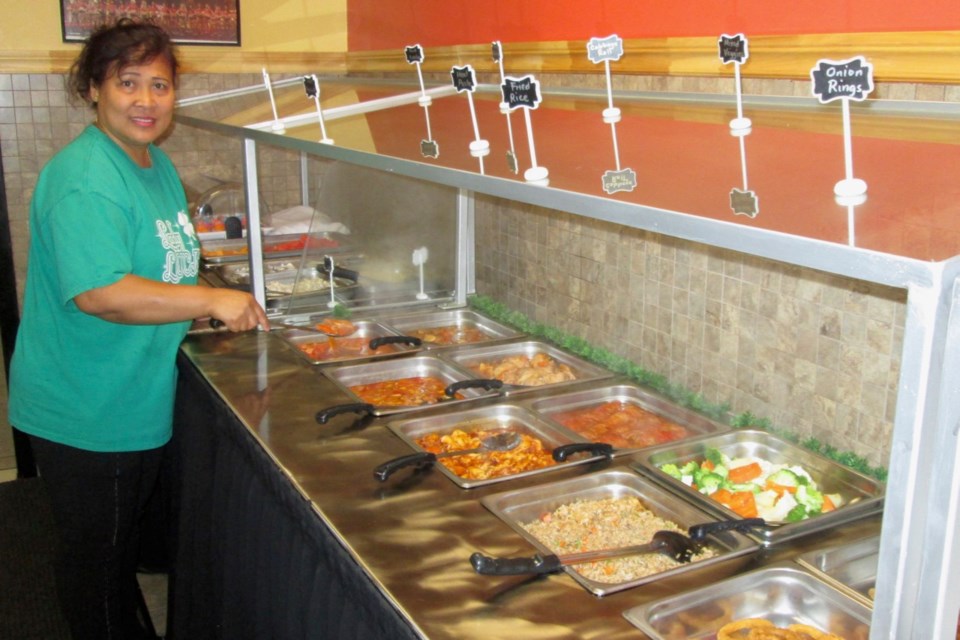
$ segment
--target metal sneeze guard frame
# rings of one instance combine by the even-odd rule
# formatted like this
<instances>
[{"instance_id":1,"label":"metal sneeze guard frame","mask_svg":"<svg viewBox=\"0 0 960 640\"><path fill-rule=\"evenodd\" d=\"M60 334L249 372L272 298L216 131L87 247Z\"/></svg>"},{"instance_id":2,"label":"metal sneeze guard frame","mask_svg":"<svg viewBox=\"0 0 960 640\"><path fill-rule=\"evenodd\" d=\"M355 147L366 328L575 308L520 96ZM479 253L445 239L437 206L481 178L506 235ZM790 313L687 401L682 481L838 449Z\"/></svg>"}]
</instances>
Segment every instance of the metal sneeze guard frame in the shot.
<instances>
[{"instance_id":1,"label":"metal sneeze guard frame","mask_svg":"<svg viewBox=\"0 0 960 640\"><path fill-rule=\"evenodd\" d=\"M473 289L472 217L474 192L557 210L789 264L907 290L904 339L881 538L871 638L954 638L960 597L960 375L960 255L936 263L772 231L590 195L531 185L449 168L284 137L254 124L242 128L179 114L174 117L181 123L243 140L248 170L258 142L294 149L300 152L459 188L458 299ZM258 203L255 170L246 173L247 203ZM354 111L324 112L327 119L372 108L391 108L393 101L378 105L357 105ZM415 99L419 92L410 92L401 100ZM254 250L252 261L262 262Z\"/></svg>"}]
</instances>

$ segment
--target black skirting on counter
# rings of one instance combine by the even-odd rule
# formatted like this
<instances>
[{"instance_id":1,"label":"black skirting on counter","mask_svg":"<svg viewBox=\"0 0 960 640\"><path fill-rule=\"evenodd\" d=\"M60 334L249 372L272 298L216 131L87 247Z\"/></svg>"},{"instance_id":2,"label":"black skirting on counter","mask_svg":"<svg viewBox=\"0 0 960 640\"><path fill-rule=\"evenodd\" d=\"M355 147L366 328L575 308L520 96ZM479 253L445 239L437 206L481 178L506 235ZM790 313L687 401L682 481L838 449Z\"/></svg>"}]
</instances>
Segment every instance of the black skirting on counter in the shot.
<instances>
[{"instance_id":1,"label":"black skirting on counter","mask_svg":"<svg viewBox=\"0 0 960 640\"><path fill-rule=\"evenodd\" d=\"M167 637L181 640L224 639L398 639L419 637L403 616L389 602L259 444L185 357L181 355L174 437L172 445L173 475L172 507L175 523Z\"/></svg>"}]
</instances>

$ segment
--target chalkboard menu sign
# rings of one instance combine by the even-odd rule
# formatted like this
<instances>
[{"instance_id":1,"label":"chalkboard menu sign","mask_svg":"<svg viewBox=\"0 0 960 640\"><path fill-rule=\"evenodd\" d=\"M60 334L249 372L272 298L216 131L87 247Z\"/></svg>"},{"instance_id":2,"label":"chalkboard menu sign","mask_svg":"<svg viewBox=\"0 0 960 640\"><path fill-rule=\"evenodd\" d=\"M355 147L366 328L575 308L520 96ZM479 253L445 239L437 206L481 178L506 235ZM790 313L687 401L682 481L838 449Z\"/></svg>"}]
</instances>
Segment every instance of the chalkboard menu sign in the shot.
<instances>
[{"instance_id":1,"label":"chalkboard menu sign","mask_svg":"<svg viewBox=\"0 0 960 640\"><path fill-rule=\"evenodd\" d=\"M475 75L473 68L469 65L462 67L452 67L451 74L453 85L458 93L466 91L473 92L476 86Z\"/></svg>"},{"instance_id":2,"label":"chalkboard menu sign","mask_svg":"<svg viewBox=\"0 0 960 640\"><path fill-rule=\"evenodd\" d=\"M812 90L822 104L844 98L857 101L863 101L873 91L872 66L861 55L847 60L839 61L825 59L818 61L817 65L811 70Z\"/></svg>"},{"instance_id":3,"label":"chalkboard menu sign","mask_svg":"<svg viewBox=\"0 0 960 640\"><path fill-rule=\"evenodd\" d=\"M539 83L531 74L520 78L505 77L501 86L503 101L511 110L517 108L536 109L541 99Z\"/></svg>"},{"instance_id":4,"label":"chalkboard menu sign","mask_svg":"<svg viewBox=\"0 0 960 640\"><path fill-rule=\"evenodd\" d=\"M755 192L748 190L740 190L733 188L730 194L730 206L735 214L745 215L751 218L755 218L758 213L758 200Z\"/></svg>"},{"instance_id":5,"label":"chalkboard menu sign","mask_svg":"<svg viewBox=\"0 0 960 640\"><path fill-rule=\"evenodd\" d=\"M306 95L309 99L318 96L318 91L317 84L315 80L312 76L303 76L303 82Z\"/></svg>"},{"instance_id":6,"label":"chalkboard menu sign","mask_svg":"<svg viewBox=\"0 0 960 640\"><path fill-rule=\"evenodd\" d=\"M602 177L602 182L603 188L606 193L611 194L621 191L633 191L637 185L637 179L636 172L628 168L615 171L606 171Z\"/></svg>"},{"instance_id":7,"label":"chalkboard menu sign","mask_svg":"<svg viewBox=\"0 0 960 640\"><path fill-rule=\"evenodd\" d=\"M739 34L732 36L724 34L718 39L719 56L724 65L733 62L738 63L742 63L749 57L747 41L743 34Z\"/></svg>"},{"instance_id":8,"label":"chalkboard menu sign","mask_svg":"<svg viewBox=\"0 0 960 640\"><path fill-rule=\"evenodd\" d=\"M588 41L587 50L589 60L595 64L605 61L617 61L623 56L623 40L616 34L603 38L592 38Z\"/></svg>"},{"instance_id":9,"label":"chalkboard menu sign","mask_svg":"<svg viewBox=\"0 0 960 640\"><path fill-rule=\"evenodd\" d=\"M404 51L406 60L408 64L422 63L424 58L423 50L421 46L419 44L406 47Z\"/></svg>"},{"instance_id":10,"label":"chalkboard menu sign","mask_svg":"<svg viewBox=\"0 0 960 640\"><path fill-rule=\"evenodd\" d=\"M499 41L494 41L491 45L491 53L493 61L499 63L501 59L502 55L501 50L501 46Z\"/></svg>"}]
</instances>

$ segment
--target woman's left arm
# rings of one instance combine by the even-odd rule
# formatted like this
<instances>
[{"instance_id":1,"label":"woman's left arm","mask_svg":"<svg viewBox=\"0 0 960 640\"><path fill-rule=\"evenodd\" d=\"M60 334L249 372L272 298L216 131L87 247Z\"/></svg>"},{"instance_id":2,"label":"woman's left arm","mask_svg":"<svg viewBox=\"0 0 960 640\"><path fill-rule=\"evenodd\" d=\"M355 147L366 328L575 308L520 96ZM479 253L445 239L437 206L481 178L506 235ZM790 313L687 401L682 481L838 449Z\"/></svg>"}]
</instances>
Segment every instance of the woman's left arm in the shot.
<instances>
[{"instance_id":1,"label":"woman's left arm","mask_svg":"<svg viewBox=\"0 0 960 640\"><path fill-rule=\"evenodd\" d=\"M269 331L269 322L263 309L249 293L228 289L193 285L165 283L127 274L113 284L88 290L74 297L74 302L81 311L108 321L124 324L160 324L193 320L197 318L210 317L223 321L230 330L241 331L252 329L259 326Z\"/></svg>"}]
</instances>

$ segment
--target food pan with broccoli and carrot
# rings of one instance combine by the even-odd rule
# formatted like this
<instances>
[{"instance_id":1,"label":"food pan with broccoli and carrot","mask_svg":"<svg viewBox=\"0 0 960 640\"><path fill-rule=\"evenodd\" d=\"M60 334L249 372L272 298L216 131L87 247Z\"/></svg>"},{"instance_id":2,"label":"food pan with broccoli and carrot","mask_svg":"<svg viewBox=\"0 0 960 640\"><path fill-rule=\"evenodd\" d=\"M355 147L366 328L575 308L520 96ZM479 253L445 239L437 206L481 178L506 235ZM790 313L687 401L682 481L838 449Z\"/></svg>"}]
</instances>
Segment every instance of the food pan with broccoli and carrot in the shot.
<instances>
[{"instance_id":1,"label":"food pan with broccoli and carrot","mask_svg":"<svg viewBox=\"0 0 960 640\"><path fill-rule=\"evenodd\" d=\"M884 489L882 482L770 433L754 430L738 430L721 434L711 434L642 451L637 455L634 467L679 493L689 500L723 518L763 518L768 525L755 530L756 536L763 545L792 538L881 512Z\"/></svg>"}]
</instances>

